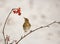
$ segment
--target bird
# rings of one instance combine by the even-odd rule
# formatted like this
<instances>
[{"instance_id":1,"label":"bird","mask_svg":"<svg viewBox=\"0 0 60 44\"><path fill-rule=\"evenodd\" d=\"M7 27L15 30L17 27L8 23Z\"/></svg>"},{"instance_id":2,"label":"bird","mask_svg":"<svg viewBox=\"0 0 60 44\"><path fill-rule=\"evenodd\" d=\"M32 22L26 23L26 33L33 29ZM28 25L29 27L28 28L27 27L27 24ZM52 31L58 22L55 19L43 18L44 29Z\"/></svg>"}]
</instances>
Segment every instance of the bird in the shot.
<instances>
[{"instance_id":1,"label":"bird","mask_svg":"<svg viewBox=\"0 0 60 44\"><path fill-rule=\"evenodd\" d=\"M31 25L29 21L29 19L24 17L24 19L23 28L24 32L28 32L29 29L30 31Z\"/></svg>"}]
</instances>

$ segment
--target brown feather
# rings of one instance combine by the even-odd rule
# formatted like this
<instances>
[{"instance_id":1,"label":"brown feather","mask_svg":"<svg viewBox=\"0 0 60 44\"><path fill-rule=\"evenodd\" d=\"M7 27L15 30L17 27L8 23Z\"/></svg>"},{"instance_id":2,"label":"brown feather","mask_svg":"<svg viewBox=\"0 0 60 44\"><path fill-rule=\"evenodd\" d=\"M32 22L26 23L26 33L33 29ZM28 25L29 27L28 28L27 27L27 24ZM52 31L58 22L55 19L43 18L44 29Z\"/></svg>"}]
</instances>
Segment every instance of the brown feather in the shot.
<instances>
[{"instance_id":1,"label":"brown feather","mask_svg":"<svg viewBox=\"0 0 60 44\"><path fill-rule=\"evenodd\" d=\"M26 17L25 19L24 17L25 21L23 25L24 32L26 32L30 29L31 25L29 22L29 21Z\"/></svg>"}]
</instances>

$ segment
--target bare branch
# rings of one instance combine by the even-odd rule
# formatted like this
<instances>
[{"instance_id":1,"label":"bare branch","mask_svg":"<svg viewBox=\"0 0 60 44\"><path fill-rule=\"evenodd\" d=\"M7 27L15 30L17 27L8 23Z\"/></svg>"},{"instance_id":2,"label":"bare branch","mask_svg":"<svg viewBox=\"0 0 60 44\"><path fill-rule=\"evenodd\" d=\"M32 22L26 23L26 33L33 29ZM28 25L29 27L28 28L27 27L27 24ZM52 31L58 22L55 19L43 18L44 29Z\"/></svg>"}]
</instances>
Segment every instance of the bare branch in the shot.
<instances>
[{"instance_id":1,"label":"bare branch","mask_svg":"<svg viewBox=\"0 0 60 44\"><path fill-rule=\"evenodd\" d=\"M2 31L4 39L5 44L7 44L5 38L5 33L4 33L5 31L5 27L8 19L11 13L14 9L15 9L17 8L13 8L8 15L3 26L3 31ZM17 14L20 15L20 14L21 13ZM19 7L19 9L20 9L20 8Z\"/></svg>"},{"instance_id":2,"label":"bare branch","mask_svg":"<svg viewBox=\"0 0 60 44\"><path fill-rule=\"evenodd\" d=\"M5 35L5 33L4 32L7 21L13 9L12 9L8 15L3 26L3 33L2 31L3 35L5 44L6 44Z\"/></svg>"},{"instance_id":3,"label":"bare branch","mask_svg":"<svg viewBox=\"0 0 60 44\"><path fill-rule=\"evenodd\" d=\"M60 22L53 21L53 22L45 26L42 26L30 31L30 32L25 35L19 39L16 43L17 44L23 39L27 36L33 32L35 32L37 30L44 28L51 26L51 25L56 23L60 23Z\"/></svg>"},{"instance_id":4,"label":"bare branch","mask_svg":"<svg viewBox=\"0 0 60 44\"><path fill-rule=\"evenodd\" d=\"M7 43L8 44L8 40Z\"/></svg>"}]
</instances>

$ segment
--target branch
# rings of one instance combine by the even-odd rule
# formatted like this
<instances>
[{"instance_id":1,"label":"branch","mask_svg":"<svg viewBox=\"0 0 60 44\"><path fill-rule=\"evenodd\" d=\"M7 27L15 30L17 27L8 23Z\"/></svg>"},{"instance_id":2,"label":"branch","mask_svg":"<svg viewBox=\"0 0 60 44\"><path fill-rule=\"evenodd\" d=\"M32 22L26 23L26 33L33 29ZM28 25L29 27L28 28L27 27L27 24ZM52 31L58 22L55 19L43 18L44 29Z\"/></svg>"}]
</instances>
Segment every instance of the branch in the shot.
<instances>
[{"instance_id":1,"label":"branch","mask_svg":"<svg viewBox=\"0 0 60 44\"><path fill-rule=\"evenodd\" d=\"M8 44L8 40L7 43Z\"/></svg>"},{"instance_id":2,"label":"branch","mask_svg":"<svg viewBox=\"0 0 60 44\"><path fill-rule=\"evenodd\" d=\"M27 36L33 32L35 32L37 30L48 27L53 24L57 23L60 24L60 22L53 21L53 22L45 26L42 26L30 31L30 32L25 35L19 39L16 43L17 44L23 39Z\"/></svg>"},{"instance_id":3,"label":"branch","mask_svg":"<svg viewBox=\"0 0 60 44\"><path fill-rule=\"evenodd\" d=\"M4 32L5 28L6 24L9 17L13 9L12 9L8 15L3 26L3 33L2 31L3 35L5 44L6 44L5 36L5 32L4 34L5 31Z\"/></svg>"}]
</instances>

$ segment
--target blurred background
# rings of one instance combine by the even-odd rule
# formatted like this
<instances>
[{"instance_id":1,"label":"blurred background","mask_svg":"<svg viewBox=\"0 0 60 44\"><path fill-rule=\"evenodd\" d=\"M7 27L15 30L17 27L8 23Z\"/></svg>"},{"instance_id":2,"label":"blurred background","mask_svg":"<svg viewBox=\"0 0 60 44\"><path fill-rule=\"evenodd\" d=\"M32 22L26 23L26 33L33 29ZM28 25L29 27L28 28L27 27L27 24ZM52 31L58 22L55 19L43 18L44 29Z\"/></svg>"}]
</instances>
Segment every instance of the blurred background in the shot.
<instances>
[{"instance_id":1,"label":"blurred background","mask_svg":"<svg viewBox=\"0 0 60 44\"><path fill-rule=\"evenodd\" d=\"M5 30L5 35L9 35L10 37L10 42L9 43L13 41L14 40L19 40L20 37L24 34L23 27L22 26L24 22L24 18L22 17L25 17L29 19L32 26L31 25L31 30L33 30L37 28L38 27L46 25L54 21L60 21L60 0L0 0L0 44L4 44L3 39L2 30L4 22L7 16L11 10L12 8L16 8L20 7L21 9L21 13L23 13L19 16L13 13L12 12L7 22ZM54 24L52 25L48 28L44 28L36 31L28 36L22 40L19 44L60 44L60 24Z\"/></svg>"}]
</instances>

